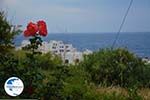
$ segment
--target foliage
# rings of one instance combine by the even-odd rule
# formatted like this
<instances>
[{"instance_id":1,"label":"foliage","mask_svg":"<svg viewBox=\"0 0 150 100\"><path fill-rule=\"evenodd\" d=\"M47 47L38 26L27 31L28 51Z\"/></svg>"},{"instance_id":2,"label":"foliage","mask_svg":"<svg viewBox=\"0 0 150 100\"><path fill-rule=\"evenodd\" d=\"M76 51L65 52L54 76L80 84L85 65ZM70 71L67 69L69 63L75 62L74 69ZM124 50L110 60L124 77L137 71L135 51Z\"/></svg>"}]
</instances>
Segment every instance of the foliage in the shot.
<instances>
[{"instance_id":1,"label":"foliage","mask_svg":"<svg viewBox=\"0 0 150 100\"><path fill-rule=\"evenodd\" d=\"M30 94L30 97L31 95L32 88L37 88L38 90L39 86L37 86L40 82L41 80L39 79L43 79L41 75L41 74L38 69L34 67L33 69L32 66L27 66L30 65L26 62L28 61L23 61L22 65L17 58L15 58L14 54L10 53L12 54L6 54L8 55L2 58L5 59L5 62L1 63L0 65L0 69L1 81L2 83L0 83L0 87L2 91L0 93L1 97L7 97L9 98L5 93L3 89L3 83L5 83L4 81L6 81L6 79L10 78L8 77L16 76L20 78L24 81L24 84L27 90L24 90L24 96L22 97L25 97Z\"/></svg>"},{"instance_id":2,"label":"foliage","mask_svg":"<svg viewBox=\"0 0 150 100\"><path fill-rule=\"evenodd\" d=\"M0 54L7 52L7 51L14 46L12 46L13 44L13 40L16 35L20 33L20 30L18 30L12 29L12 25L10 25L9 21L8 23L6 16L5 18L5 14L4 11L0 11Z\"/></svg>"},{"instance_id":3,"label":"foliage","mask_svg":"<svg viewBox=\"0 0 150 100\"><path fill-rule=\"evenodd\" d=\"M128 99L131 100L142 100L142 97L138 94L137 89L139 88L135 87L131 87L133 88L129 88L128 91Z\"/></svg>"},{"instance_id":4,"label":"foliage","mask_svg":"<svg viewBox=\"0 0 150 100\"><path fill-rule=\"evenodd\" d=\"M129 93L129 95L125 96L121 94L111 93L100 93L96 91L97 86L92 85L90 80L88 79L89 77L88 73L85 69L84 67L75 65L75 66L71 65L67 66L62 64L61 61L59 62L50 53L44 54L36 54L35 56L31 56L25 51L19 50L21 51L12 51L11 54L6 56L4 62L1 64L0 69L1 82L4 83L6 79L7 79L12 76L17 76L23 80L25 87L25 89L21 95L16 98L36 98L46 100L50 100L48 99L55 100L67 100L65 99L72 100L123 100L128 100L128 99L132 100L136 99L137 100L141 100L141 97L138 96L137 93L136 89L130 88ZM1 98L12 98L5 94L3 87L3 84L0 84L1 90L0 89L0 94ZM34 57L32 58L29 57Z\"/></svg>"},{"instance_id":5,"label":"foliage","mask_svg":"<svg viewBox=\"0 0 150 100\"><path fill-rule=\"evenodd\" d=\"M31 52L34 53L32 54L41 53L37 50L40 45L42 45L42 41L43 42L41 38L42 37L40 37L36 35L34 36L29 39L30 42L31 43L21 49L26 50Z\"/></svg>"},{"instance_id":6,"label":"foliage","mask_svg":"<svg viewBox=\"0 0 150 100\"><path fill-rule=\"evenodd\" d=\"M12 30L12 25L10 25L9 21L8 23L6 16L5 18L5 14L4 11L0 11L0 77L1 75L0 82L0 97L5 96L3 88L3 84L5 83L5 80L11 76L14 76L16 72L17 73L22 73L18 71L18 67L17 66L18 60L14 58L13 57L12 51L14 47L13 44L13 40L16 35L20 33L20 30L18 30L14 28Z\"/></svg>"},{"instance_id":7,"label":"foliage","mask_svg":"<svg viewBox=\"0 0 150 100\"><path fill-rule=\"evenodd\" d=\"M85 57L84 61L79 65L83 67L89 72L89 73L93 82L98 85L104 85L108 86L115 85L123 87L131 87L135 85L140 86L146 86L149 84L150 78L149 79L150 74L147 72L145 71L149 71L142 60L131 53L129 51L125 49L117 48L119 49L103 49L90 55L86 56ZM148 76L144 75L147 74Z\"/></svg>"},{"instance_id":8,"label":"foliage","mask_svg":"<svg viewBox=\"0 0 150 100\"><path fill-rule=\"evenodd\" d=\"M45 70L49 70L48 69L50 70L54 68L52 67L60 66L62 64L62 60L59 56L55 55L52 55L50 52L45 54L39 55L36 56L38 62L37 62L39 67Z\"/></svg>"},{"instance_id":9,"label":"foliage","mask_svg":"<svg viewBox=\"0 0 150 100\"><path fill-rule=\"evenodd\" d=\"M142 87L146 87L144 88L149 87L150 89L150 64L146 64L146 66L144 68L143 73L143 77L144 77L142 81L142 83L145 85Z\"/></svg>"}]
</instances>

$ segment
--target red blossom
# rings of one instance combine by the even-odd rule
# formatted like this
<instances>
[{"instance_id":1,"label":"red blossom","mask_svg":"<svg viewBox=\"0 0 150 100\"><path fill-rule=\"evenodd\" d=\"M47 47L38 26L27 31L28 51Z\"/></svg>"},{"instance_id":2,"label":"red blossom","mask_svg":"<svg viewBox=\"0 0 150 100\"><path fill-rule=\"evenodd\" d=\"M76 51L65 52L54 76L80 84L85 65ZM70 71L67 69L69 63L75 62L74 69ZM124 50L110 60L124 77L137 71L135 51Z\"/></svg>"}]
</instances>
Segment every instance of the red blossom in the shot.
<instances>
[{"instance_id":1,"label":"red blossom","mask_svg":"<svg viewBox=\"0 0 150 100\"><path fill-rule=\"evenodd\" d=\"M30 32L27 30L24 31L24 36L27 37L31 36Z\"/></svg>"},{"instance_id":2,"label":"red blossom","mask_svg":"<svg viewBox=\"0 0 150 100\"><path fill-rule=\"evenodd\" d=\"M42 20L38 21L37 23L39 31L39 35L44 36L46 36L48 32L47 33L47 29L46 22Z\"/></svg>"},{"instance_id":3,"label":"red blossom","mask_svg":"<svg viewBox=\"0 0 150 100\"><path fill-rule=\"evenodd\" d=\"M32 22L30 22L27 26L27 30L24 31L24 36L34 36L38 30L38 28L37 24L36 24Z\"/></svg>"},{"instance_id":4,"label":"red blossom","mask_svg":"<svg viewBox=\"0 0 150 100\"><path fill-rule=\"evenodd\" d=\"M37 34L38 34L42 36L46 36L48 32L47 31L47 26L45 21L41 20L36 23L38 24L36 24L32 22L28 23L27 28L24 32L24 35L25 37L34 36ZM38 32L39 33L37 33L37 32Z\"/></svg>"}]
</instances>

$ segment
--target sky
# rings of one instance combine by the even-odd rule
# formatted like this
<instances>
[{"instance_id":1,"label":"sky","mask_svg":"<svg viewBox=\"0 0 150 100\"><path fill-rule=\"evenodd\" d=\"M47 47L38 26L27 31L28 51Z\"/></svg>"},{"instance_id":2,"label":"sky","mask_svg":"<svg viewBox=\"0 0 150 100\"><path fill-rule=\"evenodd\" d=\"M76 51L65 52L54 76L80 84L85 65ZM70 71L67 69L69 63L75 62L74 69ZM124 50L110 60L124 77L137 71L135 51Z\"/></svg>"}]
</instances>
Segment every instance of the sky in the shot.
<instances>
[{"instance_id":1,"label":"sky","mask_svg":"<svg viewBox=\"0 0 150 100\"><path fill-rule=\"evenodd\" d=\"M49 33L90 33L97 32L95 33L108 32L117 32L121 23L121 22L129 4L130 0L0 0L0 9L4 10L7 12L8 20L13 24L19 24L23 25L24 30L27 24L27 23L31 21L36 22L39 20L45 20L47 24ZM122 32L150 32L150 0L134 0L133 4L127 17L126 21L122 30Z\"/></svg>"}]
</instances>

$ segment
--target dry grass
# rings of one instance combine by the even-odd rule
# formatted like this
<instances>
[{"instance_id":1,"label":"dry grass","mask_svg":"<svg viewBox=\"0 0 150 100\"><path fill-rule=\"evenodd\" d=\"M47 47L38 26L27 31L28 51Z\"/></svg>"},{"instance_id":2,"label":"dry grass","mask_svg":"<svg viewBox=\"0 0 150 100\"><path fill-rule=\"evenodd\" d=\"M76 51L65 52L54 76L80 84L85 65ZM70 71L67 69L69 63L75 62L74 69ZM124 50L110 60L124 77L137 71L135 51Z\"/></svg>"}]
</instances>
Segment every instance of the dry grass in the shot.
<instances>
[{"instance_id":1,"label":"dry grass","mask_svg":"<svg viewBox=\"0 0 150 100\"><path fill-rule=\"evenodd\" d=\"M150 88L145 88L138 90L138 93L146 100L150 100Z\"/></svg>"},{"instance_id":2,"label":"dry grass","mask_svg":"<svg viewBox=\"0 0 150 100\"><path fill-rule=\"evenodd\" d=\"M107 94L112 93L116 92L114 93L119 94L120 94L124 96L128 96L128 92L127 89L119 87L99 87L97 90L97 92L102 93L109 93ZM145 88L141 89L137 91L140 96L142 96L144 100L150 100L150 88Z\"/></svg>"}]
</instances>

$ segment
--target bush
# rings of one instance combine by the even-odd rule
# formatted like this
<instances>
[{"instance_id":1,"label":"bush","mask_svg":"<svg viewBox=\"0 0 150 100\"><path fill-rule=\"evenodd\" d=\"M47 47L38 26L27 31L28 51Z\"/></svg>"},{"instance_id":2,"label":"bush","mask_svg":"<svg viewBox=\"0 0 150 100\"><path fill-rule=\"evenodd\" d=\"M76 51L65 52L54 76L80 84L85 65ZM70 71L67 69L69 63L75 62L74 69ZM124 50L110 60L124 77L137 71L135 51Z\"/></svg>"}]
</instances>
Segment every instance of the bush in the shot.
<instances>
[{"instance_id":1,"label":"bush","mask_svg":"<svg viewBox=\"0 0 150 100\"><path fill-rule=\"evenodd\" d=\"M52 55L50 52L45 54L35 56L36 59L37 57L37 62L38 64L37 65L41 68L45 70L49 70L53 69L53 67L62 65L62 61L60 57L56 55Z\"/></svg>"},{"instance_id":2,"label":"bush","mask_svg":"<svg viewBox=\"0 0 150 100\"><path fill-rule=\"evenodd\" d=\"M44 75L40 72L39 68L33 67L32 63L28 64L30 63L27 63L32 61L27 58L25 58L29 60L25 60L21 62L19 62L18 58L12 53L11 53L6 55L2 57L1 58L1 59L5 59L5 61L4 62L0 64L0 73L1 79L0 86L1 90L0 92L1 98L12 98L8 96L4 91L3 86L6 80L10 77L14 76L18 77L23 80L25 87L25 89L23 93L22 93L23 95L18 96L18 98L21 97L29 98L30 97L36 97L36 96L41 94L39 92L35 92L38 90L42 88L43 78L44 80ZM33 62L33 59L32 60Z\"/></svg>"},{"instance_id":3,"label":"bush","mask_svg":"<svg viewBox=\"0 0 150 100\"><path fill-rule=\"evenodd\" d=\"M108 86L115 85L123 87L131 87L135 85L140 86L144 86L149 84L150 78L149 79L150 74L147 72L145 71L149 71L147 68L142 60L136 56L132 53L125 49L117 48L119 49L103 49L90 55L85 56L84 61L79 65L82 66L89 72L91 80L96 84L99 85L104 85ZM149 75L145 75L145 73L149 74Z\"/></svg>"}]
</instances>

